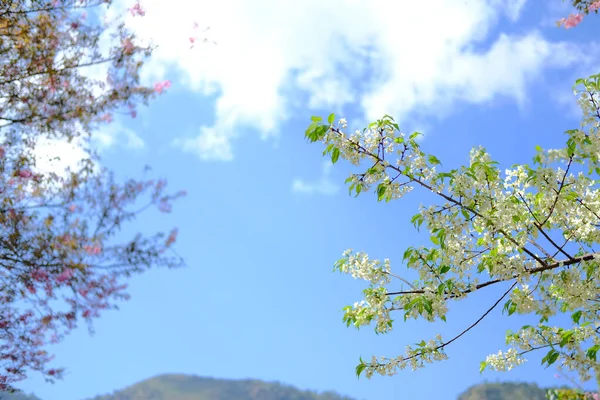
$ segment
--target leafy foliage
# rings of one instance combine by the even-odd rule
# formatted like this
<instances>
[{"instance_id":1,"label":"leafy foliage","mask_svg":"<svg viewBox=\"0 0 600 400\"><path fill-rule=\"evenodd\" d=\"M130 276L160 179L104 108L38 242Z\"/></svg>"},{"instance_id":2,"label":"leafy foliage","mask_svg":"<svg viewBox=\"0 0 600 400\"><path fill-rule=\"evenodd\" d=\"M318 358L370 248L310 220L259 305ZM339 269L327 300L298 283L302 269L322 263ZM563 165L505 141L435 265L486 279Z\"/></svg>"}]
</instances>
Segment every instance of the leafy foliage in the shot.
<instances>
[{"instance_id":1,"label":"leafy foliage","mask_svg":"<svg viewBox=\"0 0 600 400\"><path fill-rule=\"evenodd\" d=\"M504 383L486 383L475 385L469 388L464 392L458 396L457 400L546 400L546 390L541 388L537 384L525 383L502 382Z\"/></svg>"},{"instance_id":2,"label":"leafy foliage","mask_svg":"<svg viewBox=\"0 0 600 400\"><path fill-rule=\"evenodd\" d=\"M482 147L471 149L470 164L444 172L440 159L424 152L418 140L420 133L404 134L392 117L387 115L369 125L361 132L347 133L347 120L324 124L315 116L305 135L310 142L322 142L333 162L343 158L355 166L369 165L365 172L351 174L346 181L357 196L373 187L378 201L398 200L414 189L435 195L439 203L422 207L411 220L417 229L425 225L430 235L430 245L406 248L403 259L407 268L415 271L419 278L411 283L396 272L392 273L390 260L371 260L366 253L347 250L335 265L336 269L368 282L363 300L345 308L344 322L357 328L372 324L376 333L388 333L393 327L392 312L402 312L404 319L423 319L430 322L445 321L449 303L467 298L472 293L493 286L502 287L504 293L495 299L485 313L453 337L444 340L440 335L408 346L404 354L393 357L373 357L368 361L361 360L355 372L371 377L374 373L393 376L398 370L422 368L427 364L447 358L445 348L471 330L503 302L505 314L532 314L539 322L505 334L508 349L489 356L480 364L480 370L491 369L507 371L526 361L525 355L536 350L546 351L541 364L576 371L583 382L591 378L591 372L600 367L597 353L600 348L600 267L600 253L596 250L600 240L600 159L600 74L576 81L575 89L583 115L581 128L568 130L565 148L547 149L537 146L531 165L524 164L502 169ZM561 314L570 315L572 324L564 324L554 317ZM395 278L400 287L388 288Z\"/></svg>"},{"instance_id":3,"label":"leafy foliage","mask_svg":"<svg viewBox=\"0 0 600 400\"><path fill-rule=\"evenodd\" d=\"M592 394L577 390L563 387L559 388L544 389L535 384L529 383L500 382L496 383L486 383L475 385L469 388L464 392L460 394L457 400L594 400L597 398Z\"/></svg>"},{"instance_id":4,"label":"leafy foliage","mask_svg":"<svg viewBox=\"0 0 600 400\"><path fill-rule=\"evenodd\" d=\"M597 3L597 0L572 0L572 5L580 12L585 14L589 14L591 12L598 13L598 9L594 7L590 7L592 4Z\"/></svg>"}]
</instances>

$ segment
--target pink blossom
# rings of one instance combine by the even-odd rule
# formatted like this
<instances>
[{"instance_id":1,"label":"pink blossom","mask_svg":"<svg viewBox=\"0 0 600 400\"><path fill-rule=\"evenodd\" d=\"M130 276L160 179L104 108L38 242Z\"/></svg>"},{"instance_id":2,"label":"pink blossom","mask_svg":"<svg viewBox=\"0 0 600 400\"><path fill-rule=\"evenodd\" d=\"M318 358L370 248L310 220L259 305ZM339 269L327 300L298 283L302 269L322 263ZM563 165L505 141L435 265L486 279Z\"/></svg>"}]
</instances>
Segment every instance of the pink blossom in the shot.
<instances>
[{"instance_id":1,"label":"pink blossom","mask_svg":"<svg viewBox=\"0 0 600 400\"><path fill-rule=\"evenodd\" d=\"M168 247L170 246L176 241L178 233L178 231L175 227L170 233L165 243L165 246Z\"/></svg>"},{"instance_id":2,"label":"pink blossom","mask_svg":"<svg viewBox=\"0 0 600 400\"><path fill-rule=\"evenodd\" d=\"M112 122L113 120L112 114L108 113L106 113L99 119L108 123Z\"/></svg>"},{"instance_id":3,"label":"pink blossom","mask_svg":"<svg viewBox=\"0 0 600 400\"><path fill-rule=\"evenodd\" d=\"M172 205L165 199L161 199L158 206L160 212L167 213L171 212L172 209Z\"/></svg>"},{"instance_id":4,"label":"pink blossom","mask_svg":"<svg viewBox=\"0 0 600 400\"><path fill-rule=\"evenodd\" d=\"M70 212L75 212L77 210L77 206L75 204L71 204L73 205L70 205L68 209L69 209Z\"/></svg>"},{"instance_id":5,"label":"pink blossom","mask_svg":"<svg viewBox=\"0 0 600 400\"><path fill-rule=\"evenodd\" d=\"M70 268L66 268L65 270L58 275L56 277L56 282L59 283L63 283L69 280L74 274L74 270Z\"/></svg>"},{"instance_id":6,"label":"pink blossom","mask_svg":"<svg viewBox=\"0 0 600 400\"><path fill-rule=\"evenodd\" d=\"M582 20L583 18L583 14L572 14L568 16L570 17L560 19L559 22L559 26L563 26L565 29L569 29L574 27L578 25Z\"/></svg>"},{"instance_id":7,"label":"pink blossom","mask_svg":"<svg viewBox=\"0 0 600 400\"><path fill-rule=\"evenodd\" d=\"M595 1L589 5L589 11L595 11L600 10L600 0L597 0Z\"/></svg>"},{"instance_id":8,"label":"pink blossom","mask_svg":"<svg viewBox=\"0 0 600 400\"><path fill-rule=\"evenodd\" d=\"M156 92L160 94L164 91L163 90L170 88L171 84L172 83L168 80L161 82L157 82L154 86L155 93Z\"/></svg>"},{"instance_id":9,"label":"pink blossom","mask_svg":"<svg viewBox=\"0 0 600 400\"><path fill-rule=\"evenodd\" d=\"M44 289L47 296L52 297L53 295L53 288L51 283L50 282L46 282L45 286L44 284Z\"/></svg>"},{"instance_id":10,"label":"pink blossom","mask_svg":"<svg viewBox=\"0 0 600 400\"><path fill-rule=\"evenodd\" d=\"M48 274L44 269L40 268L38 268L31 273L31 278L36 281L41 282L46 281L48 278Z\"/></svg>"},{"instance_id":11,"label":"pink blossom","mask_svg":"<svg viewBox=\"0 0 600 400\"><path fill-rule=\"evenodd\" d=\"M167 183L168 182L164 179L159 179L156 184L155 189L156 191L160 191L164 188L166 187Z\"/></svg>"},{"instance_id":12,"label":"pink blossom","mask_svg":"<svg viewBox=\"0 0 600 400\"><path fill-rule=\"evenodd\" d=\"M135 15L143 16L145 15L145 11L144 11L139 2L137 2L133 7L129 9L130 12L132 16L137 16Z\"/></svg>"},{"instance_id":13,"label":"pink blossom","mask_svg":"<svg viewBox=\"0 0 600 400\"><path fill-rule=\"evenodd\" d=\"M127 38L122 41L122 46L125 54L128 55L132 54L135 48L135 47L132 41L128 38Z\"/></svg>"},{"instance_id":14,"label":"pink blossom","mask_svg":"<svg viewBox=\"0 0 600 400\"><path fill-rule=\"evenodd\" d=\"M4 147L0 147L0 158L4 158L5 154L5 150Z\"/></svg>"},{"instance_id":15,"label":"pink blossom","mask_svg":"<svg viewBox=\"0 0 600 400\"><path fill-rule=\"evenodd\" d=\"M33 173L31 171L27 170L21 170L18 172L18 176L25 179L31 178L33 175Z\"/></svg>"},{"instance_id":16,"label":"pink blossom","mask_svg":"<svg viewBox=\"0 0 600 400\"><path fill-rule=\"evenodd\" d=\"M96 255L100 253L101 251L101 250L100 246L96 245L92 246L85 245L84 248L87 253L91 255Z\"/></svg>"},{"instance_id":17,"label":"pink blossom","mask_svg":"<svg viewBox=\"0 0 600 400\"><path fill-rule=\"evenodd\" d=\"M130 114L132 118L136 118L137 114L137 112L134 104L129 103L128 105L129 111L130 109Z\"/></svg>"}]
</instances>

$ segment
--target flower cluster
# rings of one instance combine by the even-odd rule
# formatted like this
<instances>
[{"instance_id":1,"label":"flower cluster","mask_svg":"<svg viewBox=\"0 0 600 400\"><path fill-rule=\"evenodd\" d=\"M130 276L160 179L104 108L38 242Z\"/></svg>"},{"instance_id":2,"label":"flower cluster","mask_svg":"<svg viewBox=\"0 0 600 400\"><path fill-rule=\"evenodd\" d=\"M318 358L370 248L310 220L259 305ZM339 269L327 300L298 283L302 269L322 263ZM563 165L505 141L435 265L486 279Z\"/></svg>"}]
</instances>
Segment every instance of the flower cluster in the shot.
<instances>
[{"instance_id":1,"label":"flower cluster","mask_svg":"<svg viewBox=\"0 0 600 400\"><path fill-rule=\"evenodd\" d=\"M336 269L369 283L362 300L345 308L344 322L357 327L373 324L377 333L390 332L393 324L391 313L401 311L405 319L445 320L449 303L467 298L470 293L492 286L512 284L481 318L454 338L431 347L426 344L398 358L384 358L359 365L369 376L373 373L390 374L409 365L414 368L442 358L444 347L471 329L503 301L506 314L530 314L539 318L539 325L524 327L516 333L507 334L508 351L489 356L482 366L505 371L525 362L523 354L540 349L548 349L545 361L577 372L583 380L589 378L589 370L600 367L595 354L600 348L600 319L600 254L595 251L600 242L600 185L597 180L600 169L600 74L576 81L576 94L583 113L581 128L568 131L565 148L556 149L536 148L532 163L501 169L486 149L478 147L471 150L469 165L443 172L439 158L423 151L418 141L419 133L403 134L394 119L388 116L374 122L361 131L346 133L348 122L330 115L326 122L315 116L305 135L312 142L322 142L333 163L343 159L356 166L369 165L364 172L351 174L347 180L350 192L359 195L373 189L379 201L397 200L410 191L419 189L437 196L439 202L431 206L422 206L411 220L416 229L426 228L432 245L407 248L403 257L406 267L417 273L419 280L411 283L391 271L391 261L371 260L366 253L348 250L336 264ZM571 315L573 326L548 325L549 318L564 313ZM399 280L402 287L390 287Z\"/></svg>"},{"instance_id":2,"label":"flower cluster","mask_svg":"<svg viewBox=\"0 0 600 400\"><path fill-rule=\"evenodd\" d=\"M563 18L558 21L557 24L560 27L564 27L565 29L569 29L575 27L580 24L584 17L584 15L590 12L597 12L600 8L600 0L594 0L587 5L587 9L584 8L581 13L573 14L569 15L567 18ZM581 2L577 2L580 7L584 7L585 3Z\"/></svg>"}]
</instances>

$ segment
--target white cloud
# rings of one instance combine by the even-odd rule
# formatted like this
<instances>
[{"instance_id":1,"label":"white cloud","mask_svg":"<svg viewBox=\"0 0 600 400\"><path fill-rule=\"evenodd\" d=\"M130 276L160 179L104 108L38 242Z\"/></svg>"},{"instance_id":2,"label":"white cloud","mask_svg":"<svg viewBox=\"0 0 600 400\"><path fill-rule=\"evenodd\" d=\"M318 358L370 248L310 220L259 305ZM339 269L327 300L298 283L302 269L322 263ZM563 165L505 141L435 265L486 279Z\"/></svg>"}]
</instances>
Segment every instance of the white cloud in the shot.
<instances>
[{"instance_id":1,"label":"white cloud","mask_svg":"<svg viewBox=\"0 0 600 400\"><path fill-rule=\"evenodd\" d=\"M504 12L507 17L512 21L516 21L519 19L522 10L527 0L495 0L496 5L504 8Z\"/></svg>"},{"instance_id":2,"label":"white cloud","mask_svg":"<svg viewBox=\"0 0 600 400\"><path fill-rule=\"evenodd\" d=\"M521 104L527 100L526 86L545 69L569 67L589 60L590 56L572 44L547 41L538 31L515 35L509 33L489 34L501 18L517 21L526 5L524 0L429 0L426 13L419 1L355 0L305 0L296 2L277 0L223 0L218 2L168 1L145 0L145 17L129 18L131 25L141 37L152 38L158 47L144 73L144 79L151 81L174 78L174 86L216 96L215 124L201 127L199 138L178 140L181 148L193 151L204 160L233 159L232 141L239 135L240 128L254 128L263 139L277 135L280 124L294 112L297 92L289 88L301 89L309 95L307 107L338 110L351 103L360 105L368 119L377 118L387 112L401 122L408 118L444 115L457 100L475 104L487 102L497 96L506 96ZM192 27L194 20L202 27L211 26L206 35L218 45L198 43L191 51L188 37L196 34Z\"/></svg>"},{"instance_id":3,"label":"white cloud","mask_svg":"<svg viewBox=\"0 0 600 400\"><path fill-rule=\"evenodd\" d=\"M226 135L220 135L214 128L206 127L201 127L201 131L200 135L194 138L176 139L173 141L173 145L182 149L187 152L195 153L201 160L215 160L228 161L233 159L230 141L230 137Z\"/></svg>"},{"instance_id":4,"label":"white cloud","mask_svg":"<svg viewBox=\"0 0 600 400\"><path fill-rule=\"evenodd\" d=\"M321 177L317 180L312 182L308 182L298 178L293 180L291 188L292 192L308 194L335 195L339 190L339 186L334 183L330 180L330 173L332 165L330 161L325 161L323 165Z\"/></svg>"},{"instance_id":5,"label":"white cloud","mask_svg":"<svg viewBox=\"0 0 600 400\"><path fill-rule=\"evenodd\" d=\"M99 150L103 151L115 146L117 146L128 149L140 149L145 147L144 141L131 129L125 127L118 121L114 121L101 126L93 131L91 136L93 145Z\"/></svg>"},{"instance_id":6,"label":"white cloud","mask_svg":"<svg viewBox=\"0 0 600 400\"><path fill-rule=\"evenodd\" d=\"M35 165L34 171L44 174L54 173L60 176L67 177L66 172L67 168L75 171L81 160L88 158L88 153L85 151L81 141L75 138L71 143L65 140L51 139L45 138L37 141L34 149Z\"/></svg>"},{"instance_id":7,"label":"white cloud","mask_svg":"<svg viewBox=\"0 0 600 400\"><path fill-rule=\"evenodd\" d=\"M51 173L55 173L60 176L65 176L65 171L69 168L74 171L79 165L81 161L89 158L89 153L86 148L91 147L101 153L113 147L119 147L129 149L139 149L144 147L144 143L142 139L134 133L131 129L123 127L119 121L114 121L109 124L103 125L92 132L91 141L89 145L84 140L76 138L70 142L65 139L58 139L42 138L37 140L34 149L33 154L35 158L35 171L44 174ZM94 161L95 168L99 168L100 164L96 161Z\"/></svg>"}]
</instances>

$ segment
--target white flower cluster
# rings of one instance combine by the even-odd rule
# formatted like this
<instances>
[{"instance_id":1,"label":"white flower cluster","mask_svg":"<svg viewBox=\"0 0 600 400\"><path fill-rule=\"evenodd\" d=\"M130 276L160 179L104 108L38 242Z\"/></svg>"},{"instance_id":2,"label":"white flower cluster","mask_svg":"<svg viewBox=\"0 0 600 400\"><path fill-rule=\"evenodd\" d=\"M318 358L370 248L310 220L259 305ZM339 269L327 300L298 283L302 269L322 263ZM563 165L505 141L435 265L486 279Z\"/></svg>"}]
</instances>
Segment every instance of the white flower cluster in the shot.
<instances>
[{"instance_id":1,"label":"white flower cluster","mask_svg":"<svg viewBox=\"0 0 600 400\"><path fill-rule=\"evenodd\" d=\"M371 288L364 290L365 298L359 302L355 302L353 306L348 306L344 308L345 313L344 318L348 324L352 324L357 328L375 323L375 331L378 333L386 333L393 329L390 317L390 313L391 309L385 306L389 301L385 288L380 287L378 288Z\"/></svg>"},{"instance_id":2,"label":"white flower cluster","mask_svg":"<svg viewBox=\"0 0 600 400\"><path fill-rule=\"evenodd\" d=\"M419 283L412 285L391 300L386 288L391 282L392 273L389 260L370 260L367 254L347 251L337 266L341 271L368 282L371 286L364 291L365 299L346 308L345 321L357 327L374 323L376 332L387 332L392 329L391 311L400 310L406 318L445 319L449 302L465 298L474 291L506 280L519 284L510 294L509 313L538 315L541 323L560 313L573 313L574 327L570 330L544 326L530 327L507 336L507 343L515 347L488 357L487 364L494 369L506 371L526 361L520 354L539 348L560 345L556 363L575 370L584 378L596 364L583 347L591 342L600 346L596 329L600 324L600 257L595 251L600 243L600 181L600 105L590 101L589 94L581 93L580 102L584 115L581 129L569 131L566 148L545 150L537 146L532 165L518 165L501 170L486 150L478 146L471 151L469 164L447 172L439 172L440 160L423 152L415 134L408 136L398 131L398 126L387 116L371 124L363 131L346 134L347 120L341 119L325 133L319 135L330 153L357 166L366 161L369 167L364 173L351 175L348 182L358 195L374 186L379 200L396 200L417 187L441 199L438 205L422 207L412 221L414 225L429 230L432 245L406 249L404 257L406 266L418 273ZM408 348L406 356L375 361L365 367L368 377L374 373L391 374L398 369L421 367L425 363L444 358L443 343Z\"/></svg>"},{"instance_id":3,"label":"white flower cluster","mask_svg":"<svg viewBox=\"0 0 600 400\"><path fill-rule=\"evenodd\" d=\"M533 295L533 290L532 292L527 284L522 284L522 288L516 288L512 291L510 296L512 301L516 306L516 311L521 314L531 313L537 311L539 307L539 302L537 302Z\"/></svg>"},{"instance_id":4,"label":"white flower cluster","mask_svg":"<svg viewBox=\"0 0 600 400\"><path fill-rule=\"evenodd\" d=\"M384 285L390 282L391 279L389 275L391 271L390 264L390 260L386 259L382 262L379 260L370 260L367 254L363 252L359 252L353 255L353 249L348 249L343 253L343 257L339 264L339 268L340 272L347 273L356 279L360 279L368 281L371 285Z\"/></svg>"},{"instance_id":5,"label":"white flower cluster","mask_svg":"<svg viewBox=\"0 0 600 400\"><path fill-rule=\"evenodd\" d=\"M373 356L370 362L365 364L365 374L367 378L371 378L375 374L391 376L395 375L399 370L403 370L409 368L416 370L436 361L446 360L447 356L443 350L443 341L441 335L437 335L434 339L432 339L427 342L423 341L414 348L410 346L406 346L406 351L404 355L392 358L382 357L378 358Z\"/></svg>"},{"instance_id":6,"label":"white flower cluster","mask_svg":"<svg viewBox=\"0 0 600 400\"><path fill-rule=\"evenodd\" d=\"M497 354L489 355L486 359L486 364L492 369L498 371L509 371L515 367L526 362L526 359L519 355L515 349L512 348L504 353L500 350Z\"/></svg>"}]
</instances>

